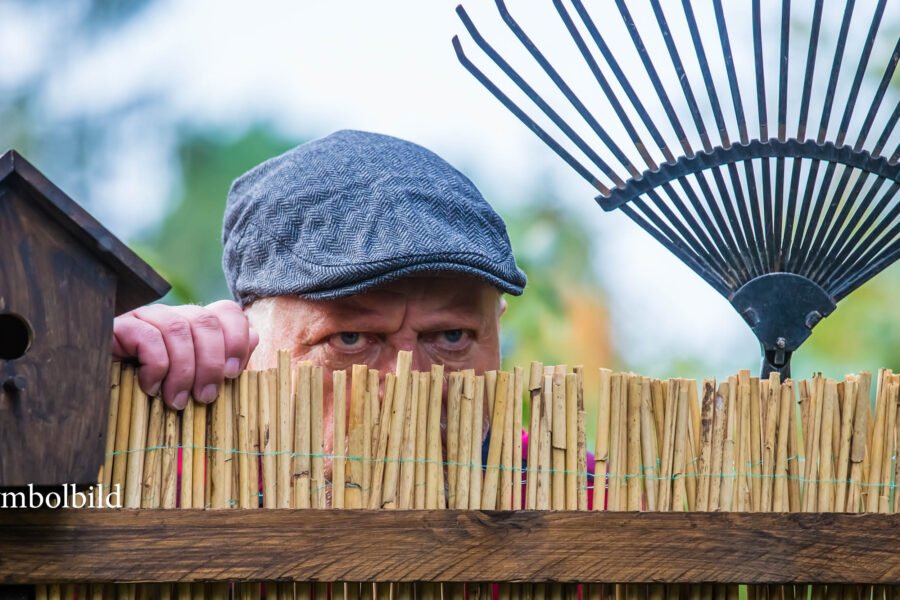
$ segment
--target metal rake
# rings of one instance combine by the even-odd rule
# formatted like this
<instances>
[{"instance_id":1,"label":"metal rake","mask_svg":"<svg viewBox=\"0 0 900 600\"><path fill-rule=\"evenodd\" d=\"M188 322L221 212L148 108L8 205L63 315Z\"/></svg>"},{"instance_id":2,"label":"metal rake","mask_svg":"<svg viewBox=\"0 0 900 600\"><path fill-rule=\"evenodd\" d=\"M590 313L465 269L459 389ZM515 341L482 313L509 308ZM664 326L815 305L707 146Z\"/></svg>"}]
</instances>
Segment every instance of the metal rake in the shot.
<instances>
[{"instance_id":1,"label":"metal rake","mask_svg":"<svg viewBox=\"0 0 900 600\"><path fill-rule=\"evenodd\" d=\"M900 257L899 145L887 156L885 146L897 141L894 133L900 112L891 83L900 55L898 39L878 85L864 106L856 107L888 0L879 0L870 16L856 18L853 25L862 24L865 38L860 55L846 53L856 6L854 0L841 3L841 23L832 57L822 44L823 0L814 3L801 78L794 75L791 18L791 0L782 0L777 40L777 79L767 72L761 3L754 0L743 23L752 42L753 59L740 62L726 19L746 3L728 3L729 15L720 0L675 3L614 1L594 4L591 11L604 13L602 25L621 20L631 44L609 39L581 0L552 0L557 14L603 96L592 92L590 102L603 98L622 135L616 138L569 83L514 18L502 0L495 3L504 24L530 56L523 64L550 85L557 102L548 101L481 35L462 5L456 9L467 33L523 100L517 103L468 58L457 35L452 42L463 67L599 192L596 200L605 211L621 210L731 302L763 346L762 377L774 372L789 377L791 354L808 338L813 327L836 308L836 303ZM830 58L825 91L816 86L817 67ZM814 105L822 108L813 137L807 135ZM775 136L770 135L769 104L778 104ZM797 112L795 136L789 138L789 113ZM650 34L666 51L649 49ZM777 99L767 96L768 89L777 89Z\"/></svg>"}]
</instances>

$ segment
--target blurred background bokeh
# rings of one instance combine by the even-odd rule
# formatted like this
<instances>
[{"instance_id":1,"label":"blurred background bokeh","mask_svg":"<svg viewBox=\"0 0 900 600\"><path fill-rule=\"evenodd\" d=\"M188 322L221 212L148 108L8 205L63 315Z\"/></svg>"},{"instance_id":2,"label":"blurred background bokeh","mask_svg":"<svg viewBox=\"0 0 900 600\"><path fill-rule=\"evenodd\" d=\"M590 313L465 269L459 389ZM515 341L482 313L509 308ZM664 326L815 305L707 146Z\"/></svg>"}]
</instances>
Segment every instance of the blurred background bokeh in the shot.
<instances>
[{"instance_id":1,"label":"blurred background bokeh","mask_svg":"<svg viewBox=\"0 0 900 600\"><path fill-rule=\"evenodd\" d=\"M503 323L503 351L508 365L534 360L631 370L653 376L724 376L742 368L758 369L759 353L755 338L727 302L622 215L603 213L593 201L594 192L469 76L457 63L449 41L460 29L452 1L224 2L217 0L0 0L0 147L17 149L174 283L167 303L204 303L229 296L221 271L220 229L226 193L233 179L258 163L293 146L343 128L366 129L399 136L430 147L470 176L506 220L516 255L530 279L525 295L512 299ZM820 370L833 377L861 369L900 368L900 264L896 264L845 300L818 328L793 361L795 376ZM871 64L875 83L900 30L900 11L888 9ZM542 3L510 3L513 10L539 22ZM836 35L840 15L827 13L822 35ZM767 12L780 10L777 3L763 2Z\"/></svg>"}]
</instances>

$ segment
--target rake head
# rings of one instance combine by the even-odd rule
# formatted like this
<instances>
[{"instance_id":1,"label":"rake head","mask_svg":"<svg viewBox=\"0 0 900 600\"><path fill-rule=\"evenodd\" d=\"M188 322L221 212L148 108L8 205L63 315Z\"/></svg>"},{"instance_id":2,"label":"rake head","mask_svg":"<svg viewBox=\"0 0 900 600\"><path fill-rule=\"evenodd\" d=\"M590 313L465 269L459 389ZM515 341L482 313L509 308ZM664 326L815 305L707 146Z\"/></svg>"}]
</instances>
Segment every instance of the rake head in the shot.
<instances>
[{"instance_id":1,"label":"rake head","mask_svg":"<svg viewBox=\"0 0 900 600\"><path fill-rule=\"evenodd\" d=\"M516 102L467 57L457 36L452 40L460 62L502 103L599 192L596 200L605 211L621 210L731 302L758 337L763 351L762 376L775 372L790 376L790 355L808 338L813 327L836 308L836 303L900 257L900 171L897 126L900 108L891 85L900 54L899 39L874 91L858 103L887 2L882 0L861 12L852 0L844 3L834 50L827 48L822 31L824 0L815 0L811 15L799 18L810 27L808 35L793 33L791 0L787 0L765 21L760 1L753 0L749 16L739 14L746 3L727 3L727 15L722 0L672 2L615 0L615 12L607 1L589 11L580 0L552 0L560 21L584 63L585 73L600 93L580 94L560 75L559 66L571 67L571 61L554 65L516 21L502 0L495 0L501 19L529 56L522 65L536 72L556 101L548 100L484 39L462 6L456 8L466 31L505 82L504 87L522 98ZM734 32L744 34L753 55L741 61ZM858 52L847 52L848 41L865 40ZM770 111L777 115L775 135L770 136ZM812 118L818 119L814 138L806 134ZM602 29L619 27L619 39ZM773 41L763 31L777 31Z\"/></svg>"}]
</instances>

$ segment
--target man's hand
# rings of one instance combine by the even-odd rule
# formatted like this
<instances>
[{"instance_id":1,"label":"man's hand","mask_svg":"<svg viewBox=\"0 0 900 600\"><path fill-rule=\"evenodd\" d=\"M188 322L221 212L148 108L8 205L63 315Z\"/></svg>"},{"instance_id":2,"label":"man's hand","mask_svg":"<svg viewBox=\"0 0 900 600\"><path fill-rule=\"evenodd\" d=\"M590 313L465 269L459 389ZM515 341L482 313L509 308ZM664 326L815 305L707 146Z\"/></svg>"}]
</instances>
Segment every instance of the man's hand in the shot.
<instances>
[{"instance_id":1,"label":"man's hand","mask_svg":"<svg viewBox=\"0 0 900 600\"><path fill-rule=\"evenodd\" d=\"M120 359L136 358L140 365L138 373L141 388L149 395L157 395L161 390L165 403L179 411L186 406L190 393L199 401L209 403L216 399L220 385L226 377L234 378L244 369L251 354L259 342L258 334L250 329L248 321L239 305L231 301L222 300L204 307L192 305L176 306L150 305L139 308L116 318L114 322L113 356Z\"/></svg>"}]
</instances>

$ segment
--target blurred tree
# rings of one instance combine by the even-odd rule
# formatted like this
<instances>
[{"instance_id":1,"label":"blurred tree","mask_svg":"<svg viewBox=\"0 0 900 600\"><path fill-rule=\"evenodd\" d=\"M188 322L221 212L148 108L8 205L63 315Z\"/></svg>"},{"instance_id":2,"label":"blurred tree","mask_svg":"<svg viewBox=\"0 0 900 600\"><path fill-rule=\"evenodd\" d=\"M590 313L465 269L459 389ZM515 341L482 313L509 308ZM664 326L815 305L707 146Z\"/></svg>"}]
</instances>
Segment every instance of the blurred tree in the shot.
<instances>
[{"instance_id":1,"label":"blurred tree","mask_svg":"<svg viewBox=\"0 0 900 600\"><path fill-rule=\"evenodd\" d=\"M178 197L168 215L153 232L134 241L133 246L173 284L173 291L163 300L168 303L206 303L231 297L225 282L221 266L222 255L221 232L226 196L233 180L262 161L282 153L300 142L286 139L267 126L257 124L236 137L218 130L200 131L186 131L180 136L176 155L181 176Z\"/></svg>"}]
</instances>

